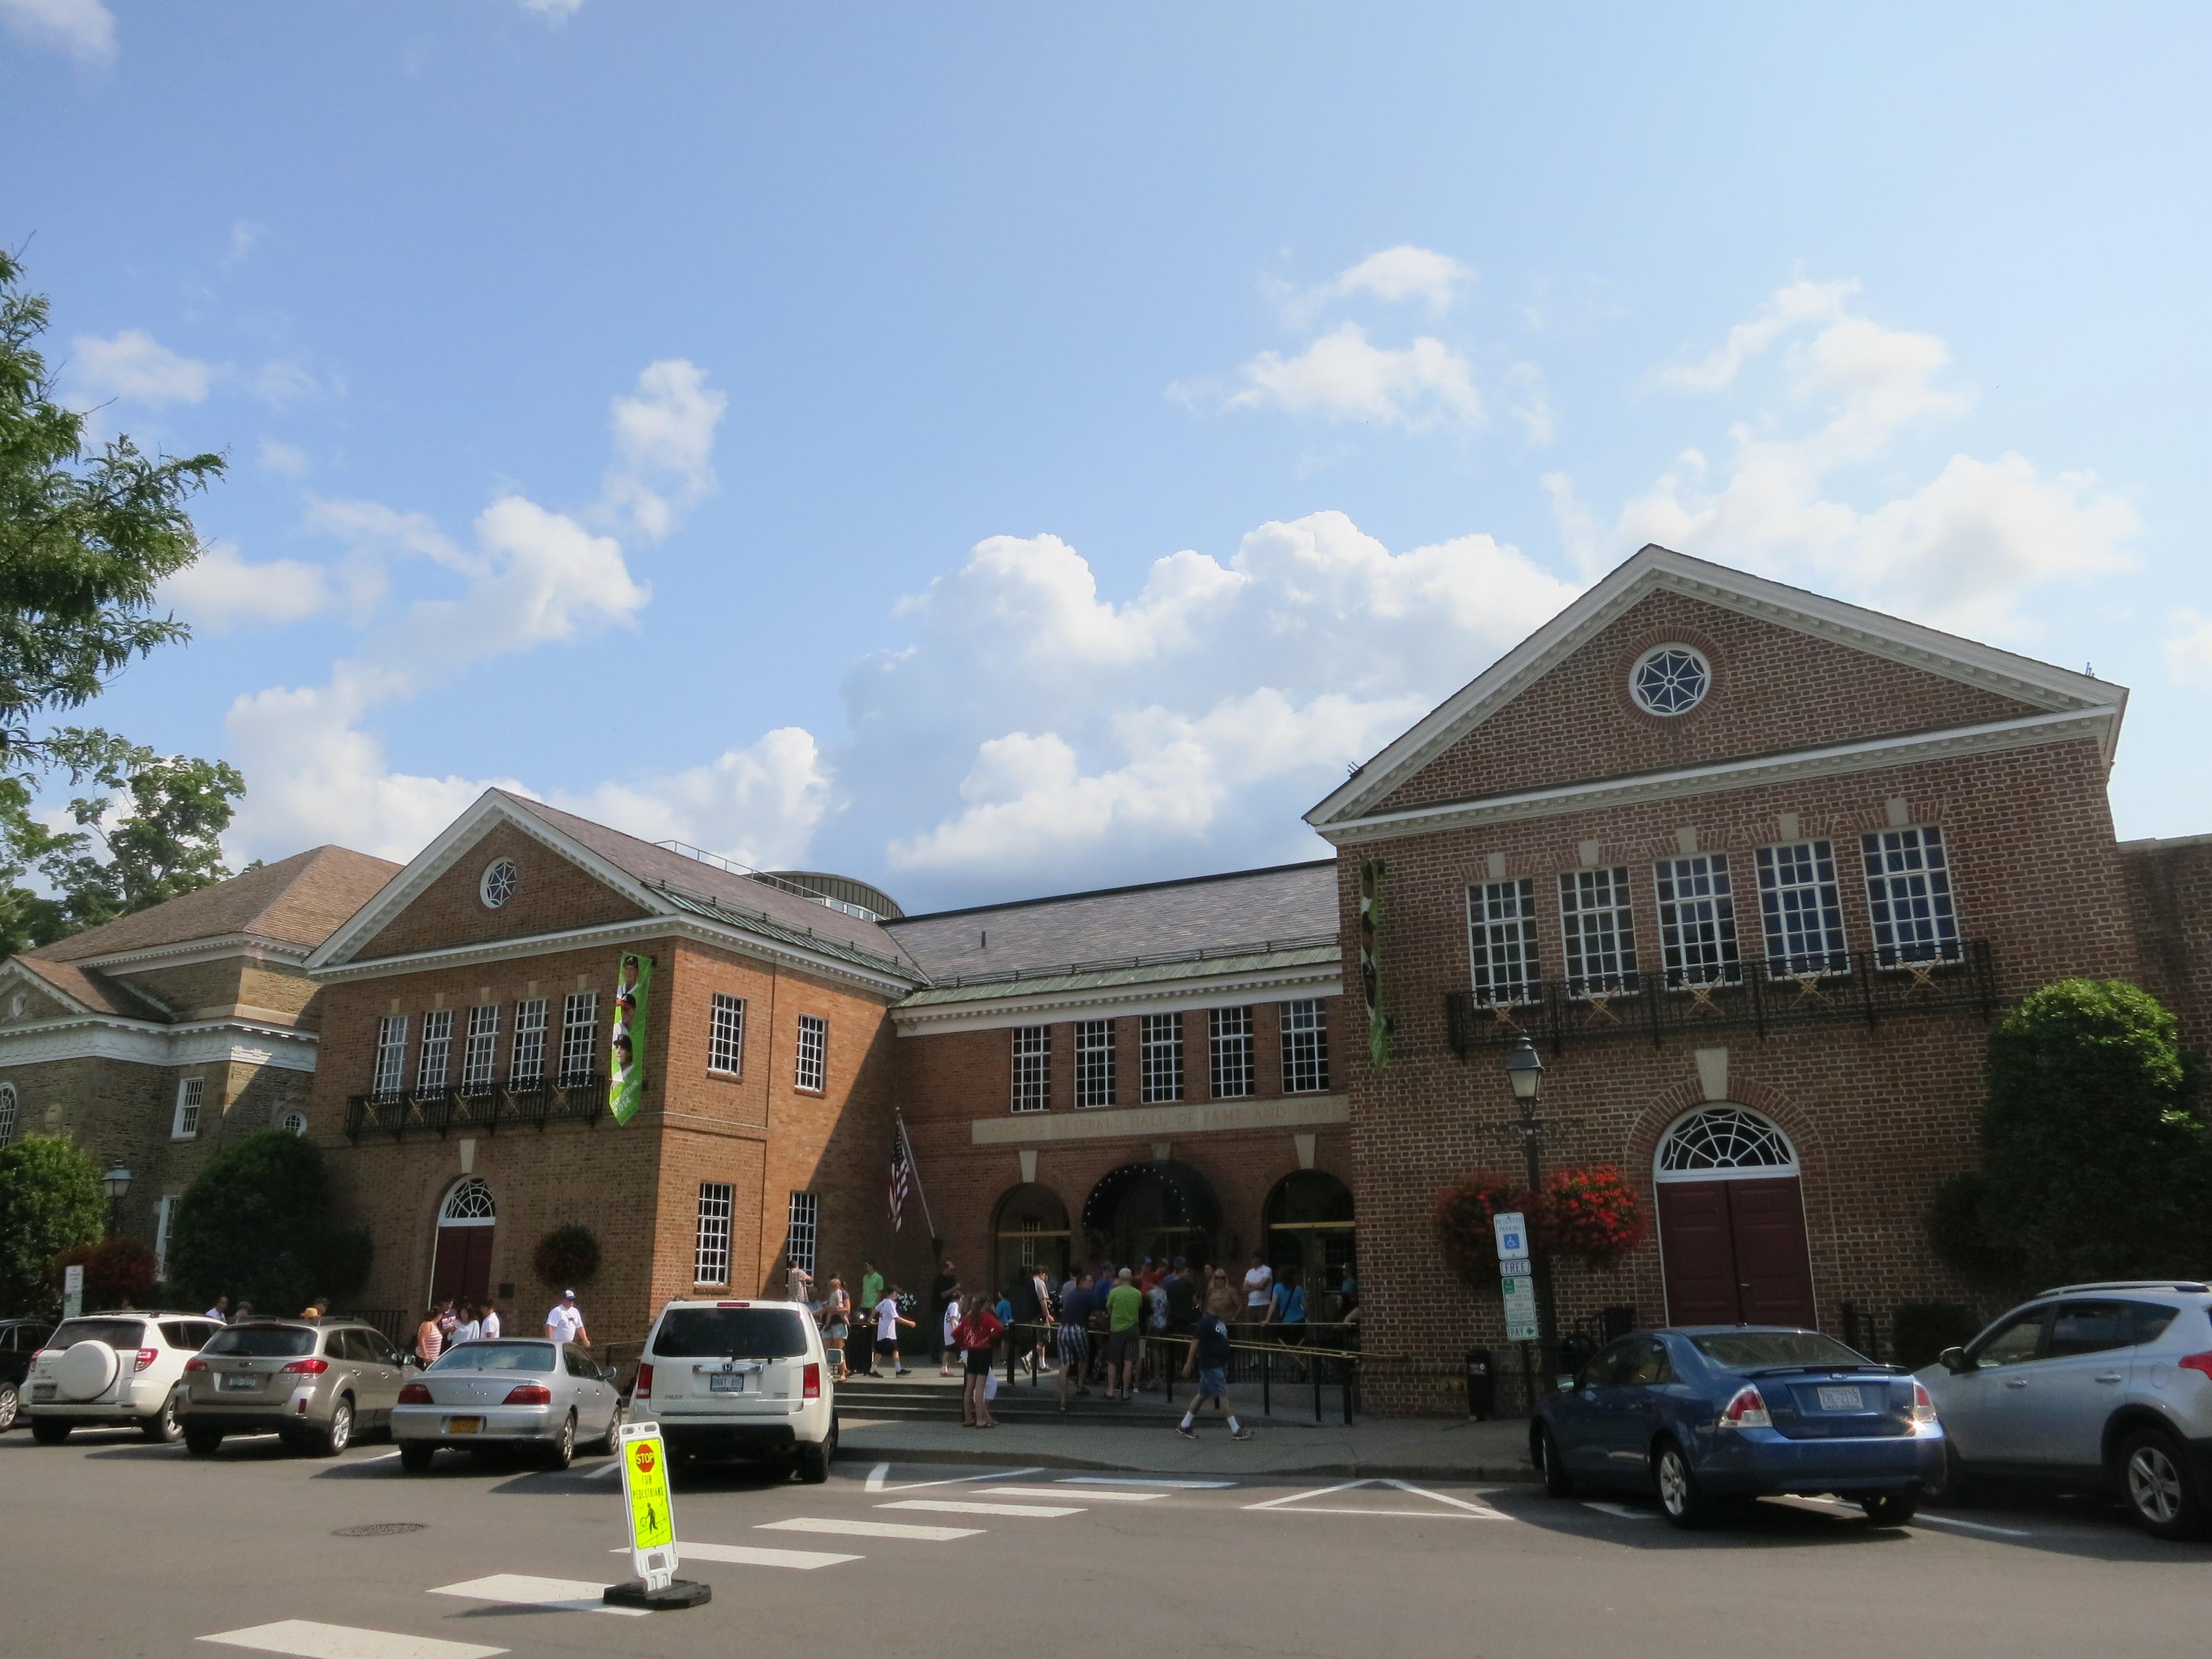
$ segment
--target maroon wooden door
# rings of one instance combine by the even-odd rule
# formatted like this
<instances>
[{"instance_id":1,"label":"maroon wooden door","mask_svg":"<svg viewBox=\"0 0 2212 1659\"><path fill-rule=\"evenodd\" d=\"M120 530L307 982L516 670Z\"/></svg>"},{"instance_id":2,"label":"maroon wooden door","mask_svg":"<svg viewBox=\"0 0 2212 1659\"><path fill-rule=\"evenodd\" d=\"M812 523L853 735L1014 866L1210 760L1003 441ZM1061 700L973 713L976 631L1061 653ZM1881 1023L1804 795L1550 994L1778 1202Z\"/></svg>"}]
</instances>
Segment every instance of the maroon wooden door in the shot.
<instances>
[{"instance_id":1,"label":"maroon wooden door","mask_svg":"<svg viewBox=\"0 0 2212 1659\"><path fill-rule=\"evenodd\" d=\"M434 1306L450 1299L481 1302L489 1299L491 1249L495 1227L489 1225L441 1225L438 1231L431 1296Z\"/></svg>"},{"instance_id":2,"label":"maroon wooden door","mask_svg":"<svg viewBox=\"0 0 2212 1659\"><path fill-rule=\"evenodd\" d=\"M1814 1327L1817 1322L1799 1180L1789 1176L1728 1181L1659 1182L1657 1191L1668 1321L1675 1324L1773 1324Z\"/></svg>"}]
</instances>

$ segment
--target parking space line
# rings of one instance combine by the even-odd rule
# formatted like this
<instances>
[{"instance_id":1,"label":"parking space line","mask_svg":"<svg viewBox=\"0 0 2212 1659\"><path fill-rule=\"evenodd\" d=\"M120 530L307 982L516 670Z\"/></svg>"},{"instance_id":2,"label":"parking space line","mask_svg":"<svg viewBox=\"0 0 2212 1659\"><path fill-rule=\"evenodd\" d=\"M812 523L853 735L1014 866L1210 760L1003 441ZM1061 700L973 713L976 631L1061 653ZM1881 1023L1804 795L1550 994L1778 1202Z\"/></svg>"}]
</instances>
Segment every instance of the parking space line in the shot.
<instances>
[{"instance_id":1,"label":"parking space line","mask_svg":"<svg viewBox=\"0 0 2212 1659\"><path fill-rule=\"evenodd\" d=\"M678 1561L696 1560L809 1571L863 1559L863 1555L685 1541L679 1541L678 1547Z\"/></svg>"},{"instance_id":2,"label":"parking space line","mask_svg":"<svg viewBox=\"0 0 2212 1659\"><path fill-rule=\"evenodd\" d=\"M1238 1483L1227 1480L1174 1479L1153 1479L1133 1476L1098 1475L1059 1476L1054 1484L1063 1485L1153 1487L1181 1490L1231 1489Z\"/></svg>"},{"instance_id":3,"label":"parking space line","mask_svg":"<svg viewBox=\"0 0 2212 1659\"><path fill-rule=\"evenodd\" d=\"M645 1617L646 1609L608 1606L600 1600L605 1583L514 1574L497 1574L430 1589L428 1593L507 1605Z\"/></svg>"},{"instance_id":4,"label":"parking space line","mask_svg":"<svg viewBox=\"0 0 2212 1659\"><path fill-rule=\"evenodd\" d=\"M1170 1497L1170 1493L1159 1492L1093 1491L1083 1494L1086 1501L1137 1503L1163 1499ZM1069 1496L1049 1486L1003 1486L994 1490L1013 1496L1054 1498L1063 1498Z\"/></svg>"},{"instance_id":5,"label":"parking space line","mask_svg":"<svg viewBox=\"0 0 2212 1659\"><path fill-rule=\"evenodd\" d=\"M2027 1530L2005 1528L1943 1516L1923 1513L1915 1516L1915 1524L1930 1523L1940 1526L1956 1528L2001 1536L2023 1538L2033 1536L2033 1533Z\"/></svg>"},{"instance_id":6,"label":"parking space line","mask_svg":"<svg viewBox=\"0 0 2212 1659\"><path fill-rule=\"evenodd\" d=\"M921 1541L945 1541L983 1534L983 1529L946 1526L934 1526L817 1517L796 1517L761 1524L757 1529L778 1529L817 1534L890 1538Z\"/></svg>"},{"instance_id":7,"label":"parking space line","mask_svg":"<svg viewBox=\"0 0 2212 1659\"><path fill-rule=\"evenodd\" d=\"M602 1479L619 1474L623 1467L622 1459L613 1457L600 1467L586 1472L581 1478L592 1480Z\"/></svg>"},{"instance_id":8,"label":"parking space line","mask_svg":"<svg viewBox=\"0 0 2212 1659\"><path fill-rule=\"evenodd\" d=\"M1070 1507L995 1503L911 1499L877 1505L880 1508L961 1514L989 1515L1036 1518L1055 1518L1085 1512L1080 1507Z\"/></svg>"},{"instance_id":9,"label":"parking space line","mask_svg":"<svg viewBox=\"0 0 2212 1659\"><path fill-rule=\"evenodd\" d=\"M1584 1500L1581 1507L1626 1519L1645 1520L1656 1518L1656 1512L1622 1504Z\"/></svg>"},{"instance_id":10,"label":"parking space line","mask_svg":"<svg viewBox=\"0 0 2212 1659\"><path fill-rule=\"evenodd\" d=\"M290 1656L297 1659L489 1659L509 1651L502 1648L293 1619L201 1637L198 1640Z\"/></svg>"},{"instance_id":11,"label":"parking space line","mask_svg":"<svg viewBox=\"0 0 2212 1659\"><path fill-rule=\"evenodd\" d=\"M1247 1511L1271 1510L1286 1513L1324 1513L1404 1518L1511 1521L1514 1517L1492 1507L1457 1498L1395 1479L1370 1478L1352 1480L1322 1488L1297 1492L1243 1506ZM1391 1510L1323 1504L1305 1501L1375 1486L1390 1487L1450 1507L1445 1511Z\"/></svg>"},{"instance_id":12,"label":"parking space line","mask_svg":"<svg viewBox=\"0 0 2212 1659\"><path fill-rule=\"evenodd\" d=\"M880 1462L874 1467L868 1476L866 1489L869 1493L911 1491L950 1485L999 1481L1042 1473L1042 1465L994 1471L981 1474L889 1485L887 1480L890 1462Z\"/></svg>"}]
</instances>

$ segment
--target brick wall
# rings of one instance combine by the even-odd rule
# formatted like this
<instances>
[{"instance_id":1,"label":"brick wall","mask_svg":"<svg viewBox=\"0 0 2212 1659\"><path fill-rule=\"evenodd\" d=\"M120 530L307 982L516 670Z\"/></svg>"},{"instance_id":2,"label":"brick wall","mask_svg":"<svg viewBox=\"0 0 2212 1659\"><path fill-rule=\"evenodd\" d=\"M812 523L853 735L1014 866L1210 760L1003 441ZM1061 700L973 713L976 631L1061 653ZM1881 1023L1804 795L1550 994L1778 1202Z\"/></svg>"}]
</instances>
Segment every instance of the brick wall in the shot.
<instances>
[{"instance_id":1,"label":"brick wall","mask_svg":"<svg viewBox=\"0 0 2212 1659\"><path fill-rule=\"evenodd\" d=\"M2191 837L2174 841L2124 843L2118 850L2126 880L2130 917L2140 942L2145 985L2177 1015L2182 1043L2202 1053L2212 1048L2212 837Z\"/></svg>"},{"instance_id":2,"label":"brick wall","mask_svg":"<svg viewBox=\"0 0 2212 1659\"><path fill-rule=\"evenodd\" d=\"M501 822L486 831L457 861L355 952L356 958L382 957L501 939L520 938L639 918L644 912L580 866L510 823ZM485 867L501 855L514 860L521 876L514 896L498 909L487 908L479 900L479 884Z\"/></svg>"}]
</instances>

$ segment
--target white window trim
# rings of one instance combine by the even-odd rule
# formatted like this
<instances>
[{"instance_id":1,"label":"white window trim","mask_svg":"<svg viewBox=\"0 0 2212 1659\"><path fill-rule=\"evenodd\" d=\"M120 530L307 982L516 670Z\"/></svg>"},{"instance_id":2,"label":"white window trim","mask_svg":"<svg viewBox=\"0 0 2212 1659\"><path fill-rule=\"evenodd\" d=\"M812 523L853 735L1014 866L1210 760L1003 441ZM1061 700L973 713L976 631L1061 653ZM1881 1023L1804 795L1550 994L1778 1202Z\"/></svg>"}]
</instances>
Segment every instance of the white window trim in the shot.
<instances>
[{"instance_id":1,"label":"white window trim","mask_svg":"<svg viewBox=\"0 0 2212 1659\"><path fill-rule=\"evenodd\" d=\"M1076 1022L1074 1048L1075 1076L1075 1106L1084 1109L1104 1109L1115 1105L1118 1093L1115 1059L1116 1021L1108 1018Z\"/></svg>"},{"instance_id":2,"label":"white window trim","mask_svg":"<svg viewBox=\"0 0 2212 1659\"><path fill-rule=\"evenodd\" d=\"M15 1084L0 1081L0 1148L10 1143L21 1111L20 1097Z\"/></svg>"},{"instance_id":3,"label":"white window trim","mask_svg":"<svg viewBox=\"0 0 2212 1659\"><path fill-rule=\"evenodd\" d=\"M1686 715L1702 705L1711 691L1714 676L1711 662L1705 653L1695 647L1680 641L1669 641L1653 646L1638 655L1629 672L1629 690L1632 701L1640 711L1656 719L1673 719ZM1698 683L1695 695L1680 708L1656 708L1646 697L1640 683L1645 668L1656 659L1666 653L1679 653L1690 659L1698 671Z\"/></svg>"},{"instance_id":4,"label":"white window trim","mask_svg":"<svg viewBox=\"0 0 2212 1659\"><path fill-rule=\"evenodd\" d=\"M744 998L717 992L711 997L707 1070L712 1075L731 1078L742 1078L747 1001ZM728 1063L718 1063L726 1058Z\"/></svg>"},{"instance_id":5,"label":"white window trim","mask_svg":"<svg viewBox=\"0 0 2212 1659\"><path fill-rule=\"evenodd\" d=\"M1208 1077L1210 1099L1249 1099L1257 1095L1256 1046L1256 1019L1250 1004L1209 1010L1208 1027ZM1224 1056L1242 1052L1243 1087L1226 1091L1223 1087ZM1225 1018L1242 1020L1241 1030L1225 1031L1222 1028Z\"/></svg>"},{"instance_id":6,"label":"white window trim","mask_svg":"<svg viewBox=\"0 0 2212 1659\"><path fill-rule=\"evenodd\" d=\"M1861 833L1860 860L1874 962L1881 971L1899 973L1965 960L1965 939L1952 860L1953 843L1940 824L1894 825ZM1939 934L1934 952L1925 957L1908 957L1893 943L1893 961L1883 963L1881 925L1876 917L1875 893L1875 875L1868 864L1865 845L1869 838L1878 842L1884 835L1910 833L1922 836L1924 877L1925 836L1934 836L1942 848L1945 896L1948 901L1950 955L1942 954L1943 939ZM1900 878L1886 875L1879 878L1886 883ZM1893 939L1895 932L1893 902Z\"/></svg>"},{"instance_id":7,"label":"white window trim","mask_svg":"<svg viewBox=\"0 0 2212 1659\"><path fill-rule=\"evenodd\" d=\"M1848 974L1850 967L1833 842L1826 837L1808 837L1794 842L1766 844L1756 849L1753 860L1758 884L1761 944L1769 979L1782 980ZM1781 951L1778 954L1778 919L1768 913L1770 895L1778 900L1784 892L1810 893L1819 931L1825 942L1820 948L1790 952L1785 930L1780 933ZM1786 888L1780 884L1782 854L1796 854L1802 848L1813 865L1814 875L1810 882L1791 881ZM1820 873L1823 848L1826 851L1826 878L1824 881ZM1808 964L1802 969L1791 966L1794 962Z\"/></svg>"},{"instance_id":8,"label":"white window trim","mask_svg":"<svg viewBox=\"0 0 2212 1659\"><path fill-rule=\"evenodd\" d=\"M817 1267L819 1237L819 1204L817 1196L811 1191L792 1190L788 1198L786 1257L790 1265L813 1275Z\"/></svg>"},{"instance_id":9,"label":"white window trim","mask_svg":"<svg viewBox=\"0 0 2212 1659\"><path fill-rule=\"evenodd\" d=\"M599 1037L598 1018L599 995L596 990L568 993L564 1003L556 1085L570 1086L590 1079L597 1071Z\"/></svg>"},{"instance_id":10,"label":"white window trim","mask_svg":"<svg viewBox=\"0 0 2212 1659\"><path fill-rule=\"evenodd\" d=\"M471 1007L465 1035L460 1085L463 1094L472 1095L488 1093L495 1087L501 1006L495 1002Z\"/></svg>"},{"instance_id":11,"label":"white window trim","mask_svg":"<svg viewBox=\"0 0 2212 1659\"><path fill-rule=\"evenodd\" d=\"M1533 1003L1540 994L1541 963L1533 878L1469 883L1466 893L1470 993L1477 1004L1485 1006L1517 1006ZM1504 978L1494 965L1493 948L1503 947L1517 957L1516 974ZM1493 916L1493 896L1510 893L1515 915ZM1508 936L1508 929L1518 932L1517 939Z\"/></svg>"},{"instance_id":12,"label":"white window trim","mask_svg":"<svg viewBox=\"0 0 2212 1659\"><path fill-rule=\"evenodd\" d=\"M1699 853L1658 860L1654 866L1655 899L1660 923L1662 973L1670 980L1679 975L1680 982L1671 988L1686 992L1693 988L1740 983L1743 975L1740 924L1734 909L1734 873L1725 853ZM1699 964L1699 976L1693 977L1682 946L1683 932L1678 912L1685 902L1694 905L1711 902L1705 898L1667 900L1663 896L1674 866L1705 860L1707 875L1718 873L1725 878L1727 893L1714 896L1725 901L1726 948L1717 964ZM1719 945L1719 919L1722 912L1715 913L1716 945ZM1670 908L1677 910L1678 919L1670 924L1668 915ZM1682 965L1677 967L1674 957L1680 957Z\"/></svg>"},{"instance_id":13,"label":"white window trim","mask_svg":"<svg viewBox=\"0 0 2212 1659\"><path fill-rule=\"evenodd\" d=\"M1725 1181L1795 1177L1802 1174L1797 1152L1785 1131L1765 1115L1729 1102L1708 1102L1680 1115L1665 1127L1653 1153L1653 1177L1656 1182ZM1747 1119L1770 1137L1788 1156L1784 1163L1667 1169L1663 1163L1676 1138L1687 1126L1704 1116L1733 1116Z\"/></svg>"},{"instance_id":14,"label":"white window trim","mask_svg":"<svg viewBox=\"0 0 2212 1659\"><path fill-rule=\"evenodd\" d=\"M1279 1019L1283 1091L1285 1095L1328 1093L1330 1083L1330 1060L1327 1006L1323 999L1298 999L1281 1004ZM1303 1083L1295 1080L1303 1072L1312 1079ZM1301 1057L1297 1052L1301 1047L1310 1052Z\"/></svg>"},{"instance_id":15,"label":"white window trim","mask_svg":"<svg viewBox=\"0 0 2212 1659\"><path fill-rule=\"evenodd\" d=\"M1048 1024L1013 1027L1011 1035L1012 1081L1010 1108L1013 1113L1027 1115L1048 1111L1050 1106L1050 1077L1051 1026Z\"/></svg>"},{"instance_id":16,"label":"white window trim","mask_svg":"<svg viewBox=\"0 0 2212 1659\"><path fill-rule=\"evenodd\" d=\"M801 1014L798 1016L794 1077L794 1088L808 1093L826 1093L827 1016Z\"/></svg>"},{"instance_id":17,"label":"white window trim","mask_svg":"<svg viewBox=\"0 0 2212 1659\"><path fill-rule=\"evenodd\" d=\"M204 1079L200 1077L179 1079L175 1098L171 1137L173 1140L185 1140L197 1138L204 1102Z\"/></svg>"},{"instance_id":18,"label":"white window trim","mask_svg":"<svg viewBox=\"0 0 2212 1659\"><path fill-rule=\"evenodd\" d=\"M510 1089L533 1089L544 1086L545 1076L545 1055L550 1013L550 999L540 997L518 1001L510 1051L508 1085Z\"/></svg>"},{"instance_id":19,"label":"white window trim","mask_svg":"<svg viewBox=\"0 0 2212 1659\"><path fill-rule=\"evenodd\" d=\"M167 1282L167 1255L175 1210L182 1196L181 1193L169 1193L161 1197L157 1203L154 1244L155 1275L156 1282Z\"/></svg>"},{"instance_id":20,"label":"white window trim","mask_svg":"<svg viewBox=\"0 0 2212 1659\"><path fill-rule=\"evenodd\" d=\"M379 1018L371 1092L379 1099L399 1098L404 1091L404 1066L410 1017L404 1014L390 1014Z\"/></svg>"},{"instance_id":21,"label":"white window trim","mask_svg":"<svg viewBox=\"0 0 2212 1659\"><path fill-rule=\"evenodd\" d=\"M702 1181L699 1185L695 1243L695 1285L724 1286L729 1283L734 1208L734 1183Z\"/></svg>"},{"instance_id":22,"label":"white window trim","mask_svg":"<svg viewBox=\"0 0 2212 1659\"><path fill-rule=\"evenodd\" d=\"M454 1018L451 1009L434 1009L425 1012L421 1042L417 1050L416 1094L424 1095L443 1092L452 1076L452 1030ZM434 1060L435 1075L431 1074Z\"/></svg>"},{"instance_id":23,"label":"white window trim","mask_svg":"<svg viewBox=\"0 0 2212 1659\"><path fill-rule=\"evenodd\" d=\"M1185 1100L1188 1091L1182 1014L1176 1012L1142 1014L1139 1025L1140 1094L1144 1104L1170 1103ZM1171 1073L1172 1092L1156 1086L1156 1079L1164 1069Z\"/></svg>"},{"instance_id":24,"label":"white window trim","mask_svg":"<svg viewBox=\"0 0 2212 1659\"><path fill-rule=\"evenodd\" d=\"M1585 1000L1593 994L1607 998L1636 994L1640 983L1633 903L1626 866L1585 867L1559 873L1559 900L1563 953L1562 971L1571 995ZM1610 951L1616 963L1609 978L1589 971L1589 959L1593 953L1585 942L1578 965L1577 945L1585 941L1588 922L1601 917L1610 918L1612 930ZM1582 907L1580 878L1604 874L1614 897L1611 904Z\"/></svg>"}]
</instances>

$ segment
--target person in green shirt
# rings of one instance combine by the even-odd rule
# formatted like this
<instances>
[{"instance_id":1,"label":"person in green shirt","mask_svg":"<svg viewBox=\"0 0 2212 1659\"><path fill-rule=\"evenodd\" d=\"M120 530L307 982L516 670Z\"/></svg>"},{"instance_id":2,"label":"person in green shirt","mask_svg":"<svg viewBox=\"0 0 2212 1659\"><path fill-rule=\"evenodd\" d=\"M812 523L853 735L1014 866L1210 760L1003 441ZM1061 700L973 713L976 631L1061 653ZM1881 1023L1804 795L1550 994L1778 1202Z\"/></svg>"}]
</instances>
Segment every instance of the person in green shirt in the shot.
<instances>
[{"instance_id":1,"label":"person in green shirt","mask_svg":"<svg viewBox=\"0 0 2212 1659\"><path fill-rule=\"evenodd\" d=\"M1106 1298L1109 1322L1107 1366L1108 1399L1127 1402L1133 1397L1142 1348L1143 1294L1136 1287L1131 1268L1123 1266Z\"/></svg>"},{"instance_id":2,"label":"person in green shirt","mask_svg":"<svg viewBox=\"0 0 2212 1659\"><path fill-rule=\"evenodd\" d=\"M861 1308L872 1311L882 1300L884 1286L884 1276L874 1267L872 1262L864 1261L860 1304ZM869 1369L863 1374L872 1376L876 1376L872 1354Z\"/></svg>"}]
</instances>

